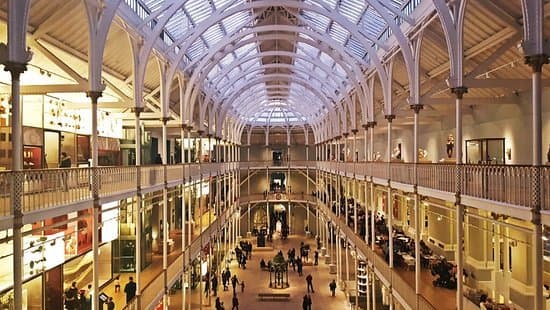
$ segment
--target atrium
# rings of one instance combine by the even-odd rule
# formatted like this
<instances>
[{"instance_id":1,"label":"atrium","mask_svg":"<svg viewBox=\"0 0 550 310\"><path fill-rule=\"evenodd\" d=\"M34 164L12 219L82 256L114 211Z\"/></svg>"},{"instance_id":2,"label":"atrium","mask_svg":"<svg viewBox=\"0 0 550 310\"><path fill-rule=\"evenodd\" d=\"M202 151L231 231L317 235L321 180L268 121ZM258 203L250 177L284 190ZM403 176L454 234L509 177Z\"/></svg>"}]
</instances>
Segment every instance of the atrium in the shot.
<instances>
[{"instance_id":1,"label":"atrium","mask_svg":"<svg viewBox=\"0 0 550 310\"><path fill-rule=\"evenodd\" d=\"M550 0L0 0L0 274L0 309L229 309L238 299L240 309L459 309L550 309L550 81L549 64Z\"/></svg>"}]
</instances>

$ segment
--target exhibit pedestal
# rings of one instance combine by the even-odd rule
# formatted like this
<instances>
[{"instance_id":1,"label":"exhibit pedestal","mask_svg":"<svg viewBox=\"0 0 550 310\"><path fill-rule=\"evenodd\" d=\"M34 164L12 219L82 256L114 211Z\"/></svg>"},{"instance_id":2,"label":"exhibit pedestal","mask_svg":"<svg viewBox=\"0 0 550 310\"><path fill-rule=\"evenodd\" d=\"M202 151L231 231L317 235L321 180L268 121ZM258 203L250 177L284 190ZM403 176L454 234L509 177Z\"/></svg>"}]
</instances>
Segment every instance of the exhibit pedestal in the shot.
<instances>
[{"instance_id":1,"label":"exhibit pedestal","mask_svg":"<svg viewBox=\"0 0 550 310\"><path fill-rule=\"evenodd\" d=\"M322 247L321 250L321 256L325 256L327 253L327 249L324 247Z\"/></svg>"},{"instance_id":2,"label":"exhibit pedestal","mask_svg":"<svg viewBox=\"0 0 550 310\"><path fill-rule=\"evenodd\" d=\"M252 236L252 234L249 230L246 235L247 235L247 238L251 238Z\"/></svg>"},{"instance_id":3,"label":"exhibit pedestal","mask_svg":"<svg viewBox=\"0 0 550 310\"><path fill-rule=\"evenodd\" d=\"M456 159L454 158L444 158L440 160L441 163L456 164Z\"/></svg>"},{"instance_id":4,"label":"exhibit pedestal","mask_svg":"<svg viewBox=\"0 0 550 310\"><path fill-rule=\"evenodd\" d=\"M329 274L336 274L337 272L337 268L336 264L330 264L329 267Z\"/></svg>"},{"instance_id":5,"label":"exhibit pedestal","mask_svg":"<svg viewBox=\"0 0 550 310\"><path fill-rule=\"evenodd\" d=\"M312 232L308 231L306 233L306 239L310 239L311 237L311 233Z\"/></svg>"},{"instance_id":6,"label":"exhibit pedestal","mask_svg":"<svg viewBox=\"0 0 550 310\"><path fill-rule=\"evenodd\" d=\"M331 263L330 259L330 255L326 255L324 256L325 258L325 264L330 264Z\"/></svg>"}]
</instances>

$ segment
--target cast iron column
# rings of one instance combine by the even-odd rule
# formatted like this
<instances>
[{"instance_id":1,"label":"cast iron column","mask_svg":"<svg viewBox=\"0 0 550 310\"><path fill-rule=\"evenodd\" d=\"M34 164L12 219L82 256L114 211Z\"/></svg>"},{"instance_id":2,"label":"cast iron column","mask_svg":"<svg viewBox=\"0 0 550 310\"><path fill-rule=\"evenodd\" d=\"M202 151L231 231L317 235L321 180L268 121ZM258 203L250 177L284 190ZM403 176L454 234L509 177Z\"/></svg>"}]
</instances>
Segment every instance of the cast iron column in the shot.
<instances>
[{"instance_id":1,"label":"cast iron column","mask_svg":"<svg viewBox=\"0 0 550 310\"><path fill-rule=\"evenodd\" d=\"M463 249L462 249L464 233L463 221L464 217L464 207L461 203L461 197L463 176L462 157L462 142L463 138L462 133L462 105L463 95L467 93L468 89L463 86L450 89L456 95L455 106L456 123L455 154L456 161L455 180L455 195L456 217L456 223L457 249L455 252L455 259L457 267L456 277L457 281L457 293L456 297L457 301L457 309L463 309L463 264Z\"/></svg>"}]
</instances>

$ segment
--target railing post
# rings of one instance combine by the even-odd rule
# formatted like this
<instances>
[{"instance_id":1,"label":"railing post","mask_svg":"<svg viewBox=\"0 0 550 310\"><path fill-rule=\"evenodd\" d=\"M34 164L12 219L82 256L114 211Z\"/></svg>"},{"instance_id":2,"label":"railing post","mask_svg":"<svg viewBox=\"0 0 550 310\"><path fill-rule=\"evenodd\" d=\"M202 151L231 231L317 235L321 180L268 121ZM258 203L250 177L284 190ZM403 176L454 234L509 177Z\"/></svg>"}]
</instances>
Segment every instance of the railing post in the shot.
<instances>
[{"instance_id":1,"label":"railing post","mask_svg":"<svg viewBox=\"0 0 550 310\"><path fill-rule=\"evenodd\" d=\"M462 184L463 178L462 174L463 170L462 159L462 142L463 138L462 133L462 104L463 96L468 90L464 85L450 89L456 96L455 107L456 121L455 156L456 156L455 179L455 195L456 217L456 233L457 239L456 244L455 257L457 268L456 276L457 280L457 293L456 297L457 301L457 309L459 310L463 309L463 279L463 257L462 244L464 236L464 228L463 224L464 216L464 207L461 203Z\"/></svg>"},{"instance_id":2,"label":"railing post","mask_svg":"<svg viewBox=\"0 0 550 310\"><path fill-rule=\"evenodd\" d=\"M135 239L135 266L136 288L136 305L139 310L141 307L141 292L142 288L141 277L141 243L142 221L141 217L142 207L142 194L141 187L142 171L141 167L142 163L141 150L141 132L140 113L144 110L143 106L134 108L135 117L135 147L136 159L135 163L136 167L136 203L134 216L136 224Z\"/></svg>"},{"instance_id":3,"label":"railing post","mask_svg":"<svg viewBox=\"0 0 550 310\"><path fill-rule=\"evenodd\" d=\"M542 103L542 90L541 77L543 65L548 63L548 56L544 54L537 54L533 55L527 55L524 61L532 67L532 131L532 143L533 147L531 175L531 202L532 222L535 226L534 233L533 262L535 267L533 271L534 273L535 303L534 309L539 310L544 308L543 301L543 253L542 234L541 211L541 176L542 154L542 115L541 111ZM540 11L537 11L536 18L541 19ZM541 25L535 21L532 21L532 24ZM532 5L542 5L539 3Z\"/></svg>"}]
</instances>

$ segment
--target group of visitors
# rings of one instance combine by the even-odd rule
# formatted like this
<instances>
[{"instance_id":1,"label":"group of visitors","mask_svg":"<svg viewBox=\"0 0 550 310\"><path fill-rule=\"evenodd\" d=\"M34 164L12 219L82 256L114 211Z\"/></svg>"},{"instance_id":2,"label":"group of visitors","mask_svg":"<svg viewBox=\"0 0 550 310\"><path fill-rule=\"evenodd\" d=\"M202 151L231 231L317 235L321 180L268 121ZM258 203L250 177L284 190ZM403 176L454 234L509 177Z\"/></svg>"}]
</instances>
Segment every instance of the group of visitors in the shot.
<instances>
[{"instance_id":1,"label":"group of visitors","mask_svg":"<svg viewBox=\"0 0 550 310\"><path fill-rule=\"evenodd\" d=\"M72 282L71 286L64 292L64 303L65 309L70 310L92 310L92 299L93 293L92 286L90 283L87 287L87 289L78 289L77 282ZM114 310L115 307L114 302L112 297L108 297L106 305L108 310Z\"/></svg>"},{"instance_id":2,"label":"group of visitors","mask_svg":"<svg viewBox=\"0 0 550 310\"><path fill-rule=\"evenodd\" d=\"M222 282L224 287L224 291L227 291L229 283L231 283L233 290L232 305L232 309L238 310L239 302L237 295L237 287L239 284L242 292L244 292L245 286L244 281L239 281L236 274L232 276L230 271L228 267L222 273ZM215 303L215 310L221 310L225 309L222 301L217 296Z\"/></svg>"}]
</instances>

